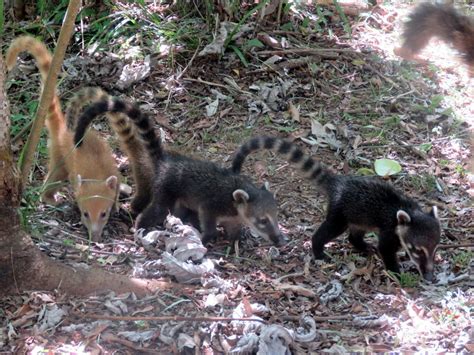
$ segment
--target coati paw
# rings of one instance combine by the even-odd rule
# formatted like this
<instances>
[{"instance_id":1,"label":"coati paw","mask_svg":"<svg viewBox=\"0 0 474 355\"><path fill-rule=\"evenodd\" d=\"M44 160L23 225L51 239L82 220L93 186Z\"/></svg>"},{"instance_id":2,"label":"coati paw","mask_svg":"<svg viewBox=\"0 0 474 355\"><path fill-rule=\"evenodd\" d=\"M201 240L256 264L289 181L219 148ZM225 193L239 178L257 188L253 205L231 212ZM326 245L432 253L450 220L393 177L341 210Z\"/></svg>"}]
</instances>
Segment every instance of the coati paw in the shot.
<instances>
[{"instance_id":1,"label":"coati paw","mask_svg":"<svg viewBox=\"0 0 474 355\"><path fill-rule=\"evenodd\" d=\"M322 261L328 262L332 260L332 258L330 256L323 252L318 252L320 253L313 253L314 260L317 261L319 260Z\"/></svg>"}]
</instances>

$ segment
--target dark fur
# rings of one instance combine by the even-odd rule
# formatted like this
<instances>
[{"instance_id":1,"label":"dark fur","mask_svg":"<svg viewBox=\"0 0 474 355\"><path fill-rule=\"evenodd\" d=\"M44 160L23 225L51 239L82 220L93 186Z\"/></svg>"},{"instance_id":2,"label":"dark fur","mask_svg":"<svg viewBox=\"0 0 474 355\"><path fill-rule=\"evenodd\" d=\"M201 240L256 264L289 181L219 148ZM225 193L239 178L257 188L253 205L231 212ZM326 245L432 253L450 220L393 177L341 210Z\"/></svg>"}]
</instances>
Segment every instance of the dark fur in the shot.
<instances>
[{"instance_id":1,"label":"dark fur","mask_svg":"<svg viewBox=\"0 0 474 355\"><path fill-rule=\"evenodd\" d=\"M272 150L285 156L291 163L296 164L305 174L307 178L315 182L328 197L327 215L325 220L314 234L312 240L312 249L316 258L323 258L324 245L349 229L349 241L359 250L369 252L371 247L362 239L366 232L374 231L378 233L378 250L387 269L397 273L400 272L397 260L396 253L402 244L425 278L432 279L434 252L440 238L440 227L435 208L429 213L423 212L417 202L397 190L387 183L375 178L336 175L311 157L306 155L293 143L274 137L257 137L250 140L240 147L233 160L232 169L233 173L239 173L247 155L254 151L263 149ZM427 253L423 252L423 248L427 249Z\"/></svg>"},{"instance_id":2,"label":"dark fur","mask_svg":"<svg viewBox=\"0 0 474 355\"><path fill-rule=\"evenodd\" d=\"M231 238L237 238L241 231L241 225L245 224L267 239L279 245L283 242L276 218L277 206L273 195L266 189L257 188L247 177L233 173L228 169L224 169L211 162L197 160L163 150L160 142L154 131L150 119L136 107L118 99L108 100L97 102L88 107L78 121L74 142L79 144L90 122L98 115L106 112L126 114L136 126L145 146L154 167L154 180L153 191L149 192L152 200L144 209L137 221L137 228L147 228L162 224L170 211L180 210L180 214L187 214L192 220L197 214L203 235L203 243L213 240L217 236L216 223L222 224Z\"/></svg>"},{"instance_id":3,"label":"dark fur","mask_svg":"<svg viewBox=\"0 0 474 355\"><path fill-rule=\"evenodd\" d=\"M410 15L410 19L405 23L403 35L404 39L403 46L395 51L397 54L408 59L413 59L428 43L431 38L436 37L453 46L456 50L460 52L466 64L468 65L471 76L474 75L474 23L470 18L459 13L450 5L423 3L415 8Z\"/></svg>"}]
</instances>

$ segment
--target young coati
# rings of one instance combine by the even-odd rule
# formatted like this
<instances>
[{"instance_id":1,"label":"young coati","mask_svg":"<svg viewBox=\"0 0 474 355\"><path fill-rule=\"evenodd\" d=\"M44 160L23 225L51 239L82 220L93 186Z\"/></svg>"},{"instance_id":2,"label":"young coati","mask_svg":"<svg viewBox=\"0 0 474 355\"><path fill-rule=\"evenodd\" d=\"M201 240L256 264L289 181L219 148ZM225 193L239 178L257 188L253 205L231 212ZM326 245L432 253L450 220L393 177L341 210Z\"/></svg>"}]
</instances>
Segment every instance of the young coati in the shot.
<instances>
[{"instance_id":1,"label":"young coati","mask_svg":"<svg viewBox=\"0 0 474 355\"><path fill-rule=\"evenodd\" d=\"M445 42L453 46L456 50L460 52L465 62L468 66L470 75L474 77L474 22L469 18L458 13L451 5L441 4L422 3L415 8L410 15L409 21L405 23L403 32L404 42L402 47L395 49L395 54L409 60L417 60L417 55L428 43L431 38L438 37Z\"/></svg>"},{"instance_id":2,"label":"young coati","mask_svg":"<svg viewBox=\"0 0 474 355\"><path fill-rule=\"evenodd\" d=\"M113 129L118 135L120 145L129 158L135 185L135 193L131 202L131 214L135 217L150 203L151 199L150 191L152 191L154 178L153 169L153 164L150 159L149 155L144 143L137 133L135 127L126 114L106 112L106 114ZM99 87L86 87L76 94L74 102L70 102L66 114L69 130L76 130L77 119L82 111L83 107L93 102L107 100L111 97Z\"/></svg>"},{"instance_id":3,"label":"young coati","mask_svg":"<svg viewBox=\"0 0 474 355\"><path fill-rule=\"evenodd\" d=\"M112 152L107 144L93 131L88 132L84 137L81 150L76 149L73 142L73 131L69 130L67 126L75 126L72 122L76 117L68 116L71 121L67 124L60 106L59 98L55 95L49 109L46 124L49 134L49 163L48 172L44 185L43 200L51 204L57 204L55 194L59 189L62 181L68 179L73 187L76 201L80 210L82 223L86 226L91 237L95 241L99 241L104 226L107 222L112 208L116 205L119 183L119 175ZM44 83L50 67L52 58L45 45L32 37L24 36L14 40L7 52L6 59L7 67L10 71L14 66L19 53L24 51L29 52L36 60Z\"/></svg>"},{"instance_id":4,"label":"young coati","mask_svg":"<svg viewBox=\"0 0 474 355\"><path fill-rule=\"evenodd\" d=\"M82 149L81 140L89 124L97 115L107 112L115 113L119 112L124 113L134 122L140 135L144 142L154 167L154 181L153 190L149 192L151 196L151 202L143 211L137 220L137 228L147 228L157 225L162 225L169 212L177 209L197 215L202 233L202 240L203 244L215 239L217 235L216 225L221 223L230 238L235 239L240 236L242 225L246 225L259 235L278 245L285 243L278 226L277 215L277 205L272 193L264 188L258 188L246 177L238 174L234 174L228 169L224 169L211 162L198 160L164 150L153 129L151 121L138 107L116 98L94 103L86 109L78 121L74 142Z\"/></svg>"},{"instance_id":5,"label":"young coati","mask_svg":"<svg viewBox=\"0 0 474 355\"><path fill-rule=\"evenodd\" d=\"M306 177L315 183L328 197L327 215L325 220L312 237L312 247L315 258L324 258L324 245L349 229L349 240L357 249L367 252L371 252L371 248L363 239L366 232L376 231L378 235L378 251L382 258L387 269L396 273L400 272L396 255L401 244L426 280L433 280L434 258L435 250L440 238L440 226L436 206L428 213L423 212L420 207L414 200L395 189L389 184L375 178L337 175L309 156L305 155L301 149L294 144L279 138L262 136L253 138L242 145L236 153L232 165L232 170L235 174L240 173L245 158L254 151L265 149L274 151L285 156L288 161L296 165L304 172Z\"/></svg>"}]
</instances>

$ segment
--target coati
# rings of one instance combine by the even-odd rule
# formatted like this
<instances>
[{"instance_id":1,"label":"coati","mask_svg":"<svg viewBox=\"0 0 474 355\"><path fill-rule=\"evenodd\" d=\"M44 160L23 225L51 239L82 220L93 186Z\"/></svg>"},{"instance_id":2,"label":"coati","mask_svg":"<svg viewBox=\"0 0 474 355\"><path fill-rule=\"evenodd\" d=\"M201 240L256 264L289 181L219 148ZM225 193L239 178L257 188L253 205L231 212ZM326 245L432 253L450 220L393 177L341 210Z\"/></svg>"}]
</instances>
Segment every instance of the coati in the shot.
<instances>
[{"instance_id":1,"label":"coati","mask_svg":"<svg viewBox=\"0 0 474 355\"><path fill-rule=\"evenodd\" d=\"M49 162L48 173L45 179L42 200L51 204L57 204L55 194L59 189L62 181L67 179L73 187L75 198L79 208L82 222L87 228L92 240L96 241L100 239L104 226L107 222L112 209L116 206L119 183L119 175L110 147L93 131L89 131L84 137L80 151L76 149L73 142L73 131L69 130L67 126L74 126L73 121L77 117L69 116L70 123L67 123L60 106L59 97L55 95L49 109L46 124L49 134ZM44 83L51 64L52 56L44 44L29 35L14 39L6 54L7 69L11 70L14 66L19 53L24 51L29 52L36 60Z\"/></svg>"},{"instance_id":2,"label":"coati","mask_svg":"<svg viewBox=\"0 0 474 355\"><path fill-rule=\"evenodd\" d=\"M264 187L259 189L246 177L239 174L234 174L228 169L222 168L211 162L198 160L164 150L153 129L151 121L146 114L142 113L138 107L116 98L97 102L88 107L79 119L73 141L82 149L81 140L89 124L97 115L107 112L126 114L134 123L138 129L139 134L143 140L154 167L154 179L153 190L148 192L151 196L151 201L138 218L136 224L137 228L148 228L157 225L162 225L168 213L176 209L192 214L197 215L202 233L202 243L206 244L216 238L217 234L216 225L221 224L230 238L235 239L240 236L242 225L246 225L257 234L278 245L282 245L285 241L278 227L277 212L277 206L274 196Z\"/></svg>"},{"instance_id":3,"label":"coati","mask_svg":"<svg viewBox=\"0 0 474 355\"><path fill-rule=\"evenodd\" d=\"M144 143L136 132L136 128L127 116L121 113L112 113L108 112L107 115L113 129L117 133L121 147L129 157L135 184L135 193L131 202L131 213L134 218L148 205L151 200L150 190L152 192L154 175L153 172L153 166ZM90 103L109 99L109 94L97 87L86 87L76 94L74 102L70 102L66 114L69 130L75 130L76 121L82 111L83 107Z\"/></svg>"},{"instance_id":4,"label":"coati","mask_svg":"<svg viewBox=\"0 0 474 355\"><path fill-rule=\"evenodd\" d=\"M405 23L403 32L404 42L402 47L395 49L394 53L408 60L417 59L417 55L428 43L432 37L438 37L445 42L453 46L456 50L460 52L469 70L470 76L474 76L474 23L469 17L459 14L451 5L441 4L421 3L411 12L409 21Z\"/></svg>"},{"instance_id":5,"label":"coati","mask_svg":"<svg viewBox=\"0 0 474 355\"><path fill-rule=\"evenodd\" d=\"M400 272L396 254L402 245L425 279L431 281L433 276L435 249L440 240L440 225L435 205L428 213L423 212L417 202L397 190L387 183L375 178L337 175L309 156L305 155L301 149L291 142L275 137L260 136L249 140L238 149L232 163L232 171L236 174L240 172L245 159L252 152L264 149L273 151L283 155L289 161L302 170L307 178L315 183L328 196L328 200L326 219L317 230L312 238L312 247L315 258L320 259L324 257L324 245L342 234L345 230L349 229L349 241L358 249L365 252L372 252L371 247L363 239L366 232L376 231L378 235L378 250L387 269L396 273Z\"/></svg>"}]
</instances>

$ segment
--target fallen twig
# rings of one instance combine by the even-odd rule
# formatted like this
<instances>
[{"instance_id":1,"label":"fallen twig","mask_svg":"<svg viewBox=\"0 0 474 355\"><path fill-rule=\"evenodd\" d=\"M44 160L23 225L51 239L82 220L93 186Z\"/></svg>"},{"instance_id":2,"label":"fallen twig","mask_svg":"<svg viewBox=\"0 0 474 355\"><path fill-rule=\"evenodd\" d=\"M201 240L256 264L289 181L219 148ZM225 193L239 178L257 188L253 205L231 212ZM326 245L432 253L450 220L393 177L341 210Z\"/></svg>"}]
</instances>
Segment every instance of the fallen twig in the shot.
<instances>
[{"instance_id":1,"label":"fallen twig","mask_svg":"<svg viewBox=\"0 0 474 355\"><path fill-rule=\"evenodd\" d=\"M162 351L161 351L150 349L145 348L137 346L132 342L118 337L114 335L107 333L101 336L102 339L108 342L115 342L125 346L134 350L134 351L146 353L151 354L162 354Z\"/></svg>"},{"instance_id":2,"label":"fallen twig","mask_svg":"<svg viewBox=\"0 0 474 355\"><path fill-rule=\"evenodd\" d=\"M436 247L439 249L443 249L460 248L474 248L474 243L462 243L458 244L440 244Z\"/></svg>"},{"instance_id":3,"label":"fallen twig","mask_svg":"<svg viewBox=\"0 0 474 355\"><path fill-rule=\"evenodd\" d=\"M173 321L206 322L236 321L240 321L259 322L267 325L267 321L259 319L253 318L243 318L221 317L195 317L173 316L137 316L139 317L131 316L116 316L102 315L86 313L73 312L73 314L82 318L86 318L106 320L127 321Z\"/></svg>"}]
</instances>

